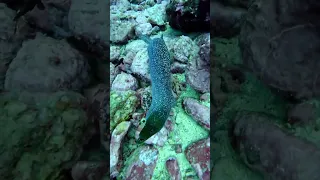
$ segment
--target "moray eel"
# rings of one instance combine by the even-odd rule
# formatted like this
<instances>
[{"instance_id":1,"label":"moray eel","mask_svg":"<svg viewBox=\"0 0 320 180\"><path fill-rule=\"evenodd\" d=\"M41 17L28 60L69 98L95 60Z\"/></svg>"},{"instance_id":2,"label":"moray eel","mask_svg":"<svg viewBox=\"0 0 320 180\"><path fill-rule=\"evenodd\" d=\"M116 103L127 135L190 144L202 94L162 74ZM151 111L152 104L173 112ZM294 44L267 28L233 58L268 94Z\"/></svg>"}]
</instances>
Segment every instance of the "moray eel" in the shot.
<instances>
[{"instance_id":1,"label":"moray eel","mask_svg":"<svg viewBox=\"0 0 320 180\"><path fill-rule=\"evenodd\" d=\"M171 61L170 54L163 39L164 37L151 39L146 36L141 36L140 38L145 41L148 45L149 67L151 79L152 101L151 105L146 115L146 122L144 127L140 133L139 137L138 142L141 143L145 141L158 132L159 132L164 125L170 113L171 109L175 103L175 99L173 95L172 90L170 66Z\"/></svg>"}]
</instances>

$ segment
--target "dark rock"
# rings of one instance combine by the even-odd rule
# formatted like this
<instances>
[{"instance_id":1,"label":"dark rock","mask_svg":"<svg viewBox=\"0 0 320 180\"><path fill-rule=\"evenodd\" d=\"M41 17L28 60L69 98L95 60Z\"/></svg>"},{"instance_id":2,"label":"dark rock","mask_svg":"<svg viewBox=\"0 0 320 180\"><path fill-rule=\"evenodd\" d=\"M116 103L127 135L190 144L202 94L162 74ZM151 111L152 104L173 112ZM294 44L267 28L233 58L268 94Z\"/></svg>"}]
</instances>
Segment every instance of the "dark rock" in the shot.
<instances>
[{"instance_id":1,"label":"dark rock","mask_svg":"<svg viewBox=\"0 0 320 180\"><path fill-rule=\"evenodd\" d=\"M249 4L250 0L216 0L219 2L227 6L231 6L238 7L247 8Z\"/></svg>"},{"instance_id":2,"label":"dark rock","mask_svg":"<svg viewBox=\"0 0 320 180\"><path fill-rule=\"evenodd\" d=\"M174 73L184 73L187 67L187 64L185 64L178 62L174 62L171 67L171 72Z\"/></svg>"},{"instance_id":3,"label":"dark rock","mask_svg":"<svg viewBox=\"0 0 320 180\"><path fill-rule=\"evenodd\" d=\"M87 114L89 119L96 124L96 128L100 135L100 142L103 147L108 151L110 142L106 140L106 135L108 131L107 124L108 123L109 123L107 114L109 114L109 109L107 103L106 105L108 98L109 100L109 89L107 85L103 84L99 84L99 85L93 87L89 89L85 89L84 91L84 95L87 99L88 106L87 109Z\"/></svg>"},{"instance_id":4,"label":"dark rock","mask_svg":"<svg viewBox=\"0 0 320 180\"><path fill-rule=\"evenodd\" d=\"M281 1L271 0L269 1L253 1L241 27L240 40L240 45L242 52L244 64L250 68L262 81L271 87L281 92L287 93L296 99L308 99L320 95L320 80L319 76L320 62L318 61L320 57L320 47L319 22L320 14L318 12L320 8L320 4L315 0L307 1L290 0L292 1Z\"/></svg>"},{"instance_id":5,"label":"dark rock","mask_svg":"<svg viewBox=\"0 0 320 180\"><path fill-rule=\"evenodd\" d=\"M298 180L303 180L307 179L316 180L320 178L320 149L311 143L289 134L277 126L271 123L272 119L265 115L261 115L256 113L242 113L237 115L232 133L234 147L240 152L240 156L247 166L264 174L266 179L283 180L283 179Z\"/></svg>"},{"instance_id":6,"label":"dark rock","mask_svg":"<svg viewBox=\"0 0 320 180\"><path fill-rule=\"evenodd\" d=\"M225 6L222 4L218 2L210 2L210 8L211 16L210 14L211 20L211 33L212 31L214 37L227 37L225 38L231 37L239 33L240 31L240 23L241 18L246 12L246 10L241 8Z\"/></svg>"},{"instance_id":7,"label":"dark rock","mask_svg":"<svg viewBox=\"0 0 320 180\"><path fill-rule=\"evenodd\" d=\"M198 1L187 1L184 3L182 3L178 1L171 1L169 5L167 7L166 12L170 26L176 29L186 32L192 32L207 31L207 33L210 29L210 1L208 0L202 0Z\"/></svg>"},{"instance_id":8,"label":"dark rock","mask_svg":"<svg viewBox=\"0 0 320 180\"><path fill-rule=\"evenodd\" d=\"M101 180L106 173L108 166L106 162L91 162L79 161L72 167L72 171L71 172L73 180Z\"/></svg>"},{"instance_id":9,"label":"dark rock","mask_svg":"<svg viewBox=\"0 0 320 180\"><path fill-rule=\"evenodd\" d=\"M288 111L288 121L290 124L301 125L310 125L310 124L315 122L317 117L316 114L316 110L317 112L316 106L310 102L305 102L296 105L293 107Z\"/></svg>"}]
</instances>

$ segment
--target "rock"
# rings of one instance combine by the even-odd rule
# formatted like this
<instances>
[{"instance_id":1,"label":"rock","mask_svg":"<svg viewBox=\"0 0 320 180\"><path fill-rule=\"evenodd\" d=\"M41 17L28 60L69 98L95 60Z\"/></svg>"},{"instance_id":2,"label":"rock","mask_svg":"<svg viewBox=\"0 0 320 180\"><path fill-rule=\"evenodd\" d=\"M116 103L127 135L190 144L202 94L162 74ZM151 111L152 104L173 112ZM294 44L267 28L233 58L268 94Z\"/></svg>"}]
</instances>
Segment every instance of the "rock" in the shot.
<instances>
[{"instance_id":1,"label":"rock","mask_svg":"<svg viewBox=\"0 0 320 180\"><path fill-rule=\"evenodd\" d=\"M136 90L138 87L138 81L132 75L124 73L121 73L117 75L112 84L111 89L111 90L116 91L121 91Z\"/></svg>"},{"instance_id":2,"label":"rock","mask_svg":"<svg viewBox=\"0 0 320 180\"><path fill-rule=\"evenodd\" d=\"M269 1L254 1L251 5L241 27L241 31L239 40L244 63L257 76L266 84L277 91L282 92L296 99L309 99L320 95L320 80L317 73L320 67L319 59L320 55L319 51L320 45L320 36L318 32L319 23L316 19L320 18L319 14L314 12L315 9L319 9L319 3L315 0L308 2L295 0L278 3L278 1L273 0ZM290 63L290 68L287 67Z\"/></svg>"},{"instance_id":3,"label":"rock","mask_svg":"<svg viewBox=\"0 0 320 180\"><path fill-rule=\"evenodd\" d=\"M111 46L110 49L110 62L117 62L119 59L121 51L121 47L119 46Z\"/></svg>"},{"instance_id":4,"label":"rock","mask_svg":"<svg viewBox=\"0 0 320 180\"><path fill-rule=\"evenodd\" d=\"M179 166L176 158L169 158L166 162L166 167L170 175L172 180L181 180L181 175Z\"/></svg>"},{"instance_id":5,"label":"rock","mask_svg":"<svg viewBox=\"0 0 320 180\"><path fill-rule=\"evenodd\" d=\"M227 6L231 6L238 7L247 8L247 5L248 7L250 1L248 0L218 0L218 2L222 3Z\"/></svg>"},{"instance_id":6,"label":"rock","mask_svg":"<svg viewBox=\"0 0 320 180\"><path fill-rule=\"evenodd\" d=\"M185 151L185 154L188 160L197 173L198 177L202 180L209 180L210 178L210 139L208 138L209 139L204 139L194 143L188 146Z\"/></svg>"},{"instance_id":7,"label":"rock","mask_svg":"<svg viewBox=\"0 0 320 180\"><path fill-rule=\"evenodd\" d=\"M144 114L142 113L136 113L138 112L134 113L133 112L132 119L130 120L133 126L138 127L141 119L142 119Z\"/></svg>"},{"instance_id":8,"label":"rock","mask_svg":"<svg viewBox=\"0 0 320 180\"><path fill-rule=\"evenodd\" d=\"M123 58L123 62L131 65L132 62L138 52L144 49L147 49L147 44L142 40L136 40L132 41L127 44L126 45L120 58Z\"/></svg>"},{"instance_id":9,"label":"rock","mask_svg":"<svg viewBox=\"0 0 320 180\"><path fill-rule=\"evenodd\" d=\"M56 1L48 0L44 0L43 3L45 7L45 9L41 10L39 8L35 8L31 11L29 12L25 15L25 19L30 23L31 23L38 28L56 38L65 38L70 36L73 34L69 31L68 18L68 13L71 5L71 1L69 0L62 0Z\"/></svg>"},{"instance_id":10,"label":"rock","mask_svg":"<svg viewBox=\"0 0 320 180\"><path fill-rule=\"evenodd\" d=\"M101 180L102 178L106 173L106 169L109 168L106 162L92 162L78 161L72 168L71 174L73 179L74 180Z\"/></svg>"},{"instance_id":11,"label":"rock","mask_svg":"<svg viewBox=\"0 0 320 180\"><path fill-rule=\"evenodd\" d=\"M197 69L193 65L188 68L188 72L186 74L186 79L188 83L193 88L198 91L202 93L206 93L210 91L210 74L209 69Z\"/></svg>"},{"instance_id":12,"label":"rock","mask_svg":"<svg viewBox=\"0 0 320 180\"><path fill-rule=\"evenodd\" d=\"M178 62L174 62L171 67L171 73L183 73L185 72L187 68L187 64L185 64Z\"/></svg>"},{"instance_id":13,"label":"rock","mask_svg":"<svg viewBox=\"0 0 320 180\"><path fill-rule=\"evenodd\" d=\"M305 102L303 103L297 104L288 111L288 121L290 124L301 125L310 125L316 122L317 116L316 114L317 110L316 105L311 102Z\"/></svg>"},{"instance_id":14,"label":"rock","mask_svg":"<svg viewBox=\"0 0 320 180\"><path fill-rule=\"evenodd\" d=\"M199 49L196 44L192 39L187 36L182 36L178 38L175 43L173 49L174 58L178 61L184 63L189 63L187 62L193 60L193 59L197 53L198 53Z\"/></svg>"},{"instance_id":15,"label":"rock","mask_svg":"<svg viewBox=\"0 0 320 180\"><path fill-rule=\"evenodd\" d=\"M149 23L145 23L141 24L138 24L135 28L135 33L137 37L138 35L138 37L142 35L149 35L151 34L153 29L152 30L152 25Z\"/></svg>"},{"instance_id":16,"label":"rock","mask_svg":"<svg viewBox=\"0 0 320 180\"><path fill-rule=\"evenodd\" d=\"M69 11L69 10L71 6L71 0L43 0L42 2L48 5L64 11Z\"/></svg>"},{"instance_id":17,"label":"rock","mask_svg":"<svg viewBox=\"0 0 320 180\"><path fill-rule=\"evenodd\" d=\"M129 120L134 112L138 104L138 98L136 97L136 93L133 91L117 92L111 91L110 96L110 131L112 132L115 127L121 122Z\"/></svg>"},{"instance_id":18,"label":"rock","mask_svg":"<svg viewBox=\"0 0 320 180\"><path fill-rule=\"evenodd\" d=\"M111 178L117 177L119 172L120 168L118 165L120 153L120 148L124 137L127 133L130 127L131 123L130 121L125 121L118 124L112 133L110 145L110 173Z\"/></svg>"},{"instance_id":19,"label":"rock","mask_svg":"<svg viewBox=\"0 0 320 180\"><path fill-rule=\"evenodd\" d=\"M148 146L143 146L141 147L136 149L130 156L128 162L127 160L128 164L126 167L124 171L126 176L122 178L124 179L139 180L148 180L152 178L152 175L157 162L158 156L158 151L156 148Z\"/></svg>"},{"instance_id":20,"label":"rock","mask_svg":"<svg viewBox=\"0 0 320 180\"><path fill-rule=\"evenodd\" d=\"M117 67L112 63L110 63L110 85L111 87L114 80L116 77L120 72L119 68Z\"/></svg>"},{"instance_id":21,"label":"rock","mask_svg":"<svg viewBox=\"0 0 320 180\"><path fill-rule=\"evenodd\" d=\"M172 89L175 96L176 95L178 97L183 93L186 91L187 87L186 78L185 79L185 74L173 74L172 77L172 87L173 85Z\"/></svg>"},{"instance_id":22,"label":"rock","mask_svg":"<svg viewBox=\"0 0 320 180\"><path fill-rule=\"evenodd\" d=\"M141 14L140 14L136 17L136 21L139 25L140 24L148 23L148 20L145 15Z\"/></svg>"},{"instance_id":23,"label":"rock","mask_svg":"<svg viewBox=\"0 0 320 180\"><path fill-rule=\"evenodd\" d=\"M229 179L234 180L232 179L237 179L240 177L244 180L263 180L263 176L262 178L261 175L257 173L252 171L234 158L230 157L225 157L227 158L222 158L216 161L214 168L212 168L210 179Z\"/></svg>"},{"instance_id":24,"label":"rock","mask_svg":"<svg viewBox=\"0 0 320 180\"><path fill-rule=\"evenodd\" d=\"M108 133L107 124L108 123L109 123L107 114L111 114L109 112L109 107L110 106L106 105L107 101L109 98L109 93L107 85L103 84L101 84L89 89L85 89L84 92L84 96L87 98L88 102L88 111L87 109L88 114L88 118L92 120L95 123L99 125L97 132L100 132L100 141L104 148L107 150L109 149L109 141L106 140L105 134Z\"/></svg>"},{"instance_id":25,"label":"rock","mask_svg":"<svg viewBox=\"0 0 320 180\"><path fill-rule=\"evenodd\" d=\"M149 23L154 24L152 25L164 26L166 21L166 15L165 11L166 3L162 3L160 4L155 4L155 5L151 7L146 9L143 13L144 14L145 14L148 19Z\"/></svg>"},{"instance_id":26,"label":"rock","mask_svg":"<svg viewBox=\"0 0 320 180\"><path fill-rule=\"evenodd\" d=\"M0 114L0 126L1 136L0 145L5 151L0 151L0 176L4 179L23 180L32 179L36 180L51 179L62 179L61 175L74 164L79 160L82 150L82 146L87 143L92 136L92 123L88 120L83 107L85 99L81 94L72 92L38 93L22 91L15 93L1 93ZM41 166L41 171L38 170Z\"/></svg>"},{"instance_id":27,"label":"rock","mask_svg":"<svg viewBox=\"0 0 320 180\"><path fill-rule=\"evenodd\" d=\"M169 4L166 9L166 13L168 18L169 25L173 28L186 32L204 32L202 31L209 32L210 30L210 1L208 0L204 0L196 2L194 1L186 1L174 0L169 2Z\"/></svg>"},{"instance_id":28,"label":"rock","mask_svg":"<svg viewBox=\"0 0 320 180\"><path fill-rule=\"evenodd\" d=\"M109 66L108 65L107 59L97 59L97 61L95 62L97 62L96 66L91 66L94 68L91 68L96 70L96 72L94 73L100 82L101 82L105 84L108 84L109 82L110 72L110 68L105 68Z\"/></svg>"},{"instance_id":29,"label":"rock","mask_svg":"<svg viewBox=\"0 0 320 180\"><path fill-rule=\"evenodd\" d=\"M320 161L320 149L315 146L315 144L306 141L290 134L276 125L272 124L273 119L267 116L256 113L251 113L243 112L238 114L234 120L234 127L232 131L233 143L234 147L239 151L241 158L247 166L262 173L266 179L294 179L299 180L310 179L315 180L320 178L319 170L320 171L319 163Z\"/></svg>"},{"instance_id":30,"label":"rock","mask_svg":"<svg viewBox=\"0 0 320 180\"><path fill-rule=\"evenodd\" d=\"M110 41L114 43L126 43L133 35L134 31L135 23L127 21L123 21L117 20L119 21L111 21L110 28Z\"/></svg>"},{"instance_id":31,"label":"rock","mask_svg":"<svg viewBox=\"0 0 320 180\"><path fill-rule=\"evenodd\" d=\"M206 67L210 67L210 33L205 33L207 34L201 34L201 35L197 37L195 41L197 45L198 45L200 49L198 53L200 57L198 60L200 60L196 63L198 63L198 67L204 68Z\"/></svg>"},{"instance_id":32,"label":"rock","mask_svg":"<svg viewBox=\"0 0 320 180\"><path fill-rule=\"evenodd\" d=\"M210 64L209 64L201 59L201 52L203 52L203 48L200 52L200 49L194 42L195 45L193 50L194 52L190 58L190 60L188 63L188 68L186 74L186 80L188 84L197 91L204 93L209 92L210 88ZM199 42L199 40L195 42Z\"/></svg>"},{"instance_id":33,"label":"rock","mask_svg":"<svg viewBox=\"0 0 320 180\"><path fill-rule=\"evenodd\" d=\"M214 1L210 2L211 16L212 32L215 37L222 37L229 38L233 36L234 36L240 32L240 21L242 17L247 13L246 9L240 8L238 7L226 6L219 2L212 2Z\"/></svg>"},{"instance_id":34,"label":"rock","mask_svg":"<svg viewBox=\"0 0 320 180\"><path fill-rule=\"evenodd\" d=\"M201 104L196 100L191 98L185 98L183 102L183 105L185 110L188 114L192 116L192 118L198 122L204 128L208 130L210 130L210 108Z\"/></svg>"},{"instance_id":35,"label":"rock","mask_svg":"<svg viewBox=\"0 0 320 180\"><path fill-rule=\"evenodd\" d=\"M19 27L17 27L17 33L14 37L12 34L14 31L16 23L13 20L14 17L16 13L12 10L8 8L5 4L1 3L0 4L0 16L1 20L0 31L0 58L1 56L0 63L0 90L1 92L4 88L5 80L5 75L7 70L10 63L14 58L23 40L24 39L23 34L25 30L24 28L25 24L19 24Z\"/></svg>"},{"instance_id":36,"label":"rock","mask_svg":"<svg viewBox=\"0 0 320 180\"><path fill-rule=\"evenodd\" d=\"M149 59L148 54L146 49L142 49L144 50L139 51L135 56L132 63L131 68L132 73L136 75L141 78L141 80L145 81L146 82L150 82L151 80L150 74L149 71Z\"/></svg>"},{"instance_id":37,"label":"rock","mask_svg":"<svg viewBox=\"0 0 320 180\"><path fill-rule=\"evenodd\" d=\"M123 12L127 11L130 7L131 5L129 1L127 0L111 0L110 3L110 12L119 11L119 12Z\"/></svg>"},{"instance_id":38,"label":"rock","mask_svg":"<svg viewBox=\"0 0 320 180\"><path fill-rule=\"evenodd\" d=\"M147 86L149 87L139 89L137 92L138 99L140 100L140 104L143 110L146 112L149 108L151 104L152 100L151 90L151 86Z\"/></svg>"},{"instance_id":39,"label":"rock","mask_svg":"<svg viewBox=\"0 0 320 180\"><path fill-rule=\"evenodd\" d=\"M52 92L64 89L78 91L90 83L89 72L88 74L89 68L87 61L78 51L74 49L64 40L56 40L38 33L35 39L26 41L24 42L22 47L10 65L6 74L5 85L5 90L25 90L35 92Z\"/></svg>"},{"instance_id":40,"label":"rock","mask_svg":"<svg viewBox=\"0 0 320 180\"><path fill-rule=\"evenodd\" d=\"M68 20L70 29L75 35L80 36L84 36L92 40L96 41L105 45L109 43L109 35L106 29L110 26L106 20L105 22L105 17L109 17L108 11L107 13L106 8L108 6L108 2L101 0L94 1L86 0L79 0L71 3L71 6L69 11Z\"/></svg>"}]
</instances>

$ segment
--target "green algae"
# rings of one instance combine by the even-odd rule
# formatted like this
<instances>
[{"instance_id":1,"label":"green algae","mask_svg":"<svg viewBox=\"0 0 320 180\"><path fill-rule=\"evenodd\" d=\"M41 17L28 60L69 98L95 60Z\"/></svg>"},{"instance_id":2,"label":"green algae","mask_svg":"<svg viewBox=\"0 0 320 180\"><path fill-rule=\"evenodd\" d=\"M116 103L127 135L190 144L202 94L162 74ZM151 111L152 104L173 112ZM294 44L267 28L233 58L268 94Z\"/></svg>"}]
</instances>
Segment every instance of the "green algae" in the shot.
<instances>
[{"instance_id":1,"label":"green algae","mask_svg":"<svg viewBox=\"0 0 320 180\"><path fill-rule=\"evenodd\" d=\"M120 123L124 121L129 120L130 117L135 110L135 108L138 102L138 98L136 96L134 91L127 91L120 93L116 93L118 92L111 91L110 98L110 120L111 118L110 125L110 129L112 132L114 128Z\"/></svg>"},{"instance_id":2,"label":"green algae","mask_svg":"<svg viewBox=\"0 0 320 180\"><path fill-rule=\"evenodd\" d=\"M195 120L192 119L184 110L182 106L182 102L184 98L189 97L197 99L200 97L197 92L189 86L187 86L186 91L183 92L177 101L177 105L174 109L175 113L175 122L173 131L168 135L168 140L163 147L158 147L159 153L157 164L155 168L152 180L161 179L170 179L170 176L166 169L165 164L168 159L172 157L176 157L179 165L180 171L183 177L191 171L192 171L192 174L196 174L188 161L185 156L184 151L190 144L204 138L208 137L209 134L207 130L198 125ZM175 144L181 144L182 149L182 153L176 153L175 148Z\"/></svg>"}]
</instances>

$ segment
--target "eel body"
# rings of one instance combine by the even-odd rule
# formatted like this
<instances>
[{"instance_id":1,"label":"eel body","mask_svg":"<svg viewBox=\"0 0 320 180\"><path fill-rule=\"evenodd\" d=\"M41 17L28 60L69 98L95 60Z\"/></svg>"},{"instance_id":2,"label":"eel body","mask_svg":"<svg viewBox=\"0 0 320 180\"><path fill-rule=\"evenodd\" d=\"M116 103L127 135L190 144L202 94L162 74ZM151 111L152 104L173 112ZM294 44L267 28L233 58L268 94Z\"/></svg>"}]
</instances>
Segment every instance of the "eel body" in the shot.
<instances>
[{"instance_id":1,"label":"eel body","mask_svg":"<svg viewBox=\"0 0 320 180\"><path fill-rule=\"evenodd\" d=\"M139 142L143 142L161 130L165 123L170 113L171 109L175 103L175 99L172 92L171 76L170 67L171 61L170 54L166 45L163 39L163 37L159 38L150 39L149 37L143 36L142 38L148 45L149 67L151 80L152 98L152 102L150 107L146 115L146 123L139 136Z\"/></svg>"}]
</instances>

